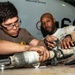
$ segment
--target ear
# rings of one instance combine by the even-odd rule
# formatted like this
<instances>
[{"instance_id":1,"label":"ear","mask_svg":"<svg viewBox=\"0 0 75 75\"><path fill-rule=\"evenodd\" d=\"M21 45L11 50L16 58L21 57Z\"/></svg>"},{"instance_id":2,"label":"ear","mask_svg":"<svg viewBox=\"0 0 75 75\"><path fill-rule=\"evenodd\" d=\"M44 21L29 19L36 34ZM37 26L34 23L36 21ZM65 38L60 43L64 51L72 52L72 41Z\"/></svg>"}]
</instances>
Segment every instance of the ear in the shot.
<instances>
[{"instance_id":1,"label":"ear","mask_svg":"<svg viewBox=\"0 0 75 75\"><path fill-rule=\"evenodd\" d=\"M56 23L56 19L54 17L53 19L54 23Z\"/></svg>"},{"instance_id":2,"label":"ear","mask_svg":"<svg viewBox=\"0 0 75 75\"><path fill-rule=\"evenodd\" d=\"M0 24L0 29L2 29L2 26Z\"/></svg>"}]
</instances>

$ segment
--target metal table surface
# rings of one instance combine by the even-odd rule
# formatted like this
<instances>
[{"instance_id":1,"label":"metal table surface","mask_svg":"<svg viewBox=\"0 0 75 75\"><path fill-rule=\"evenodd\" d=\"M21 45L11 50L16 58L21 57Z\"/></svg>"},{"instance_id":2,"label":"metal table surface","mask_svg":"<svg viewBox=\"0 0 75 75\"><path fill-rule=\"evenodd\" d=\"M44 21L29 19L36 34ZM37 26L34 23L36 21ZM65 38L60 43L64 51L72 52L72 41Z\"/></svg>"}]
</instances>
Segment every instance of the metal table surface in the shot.
<instances>
[{"instance_id":1,"label":"metal table surface","mask_svg":"<svg viewBox=\"0 0 75 75\"><path fill-rule=\"evenodd\" d=\"M30 68L32 67L28 68L25 67L21 68L16 68L10 69L6 69L2 71L1 69L0 71L0 75L75 75L75 66L74 65L72 66L42 66L38 68L32 68L34 67Z\"/></svg>"}]
</instances>

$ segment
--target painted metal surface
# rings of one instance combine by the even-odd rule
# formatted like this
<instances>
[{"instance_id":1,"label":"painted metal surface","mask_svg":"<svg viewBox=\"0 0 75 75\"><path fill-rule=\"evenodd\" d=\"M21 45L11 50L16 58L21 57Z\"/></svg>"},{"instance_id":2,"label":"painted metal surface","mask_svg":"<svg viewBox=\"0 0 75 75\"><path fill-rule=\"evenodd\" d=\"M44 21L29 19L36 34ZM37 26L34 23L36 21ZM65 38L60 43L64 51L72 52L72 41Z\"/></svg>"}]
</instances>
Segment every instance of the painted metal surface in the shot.
<instances>
[{"instance_id":1,"label":"painted metal surface","mask_svg":"<svg viewBox=\"0 0 75 75\"><path fill-rule=\"evenodd\" d=\"M72 23L75 23L75 7L74 7L67 3L59 0L0 0L0 2L5 1L9 1L13 3L16 7L17 8L19 13L19 17L21 18L22 22L21 27L25 28L34 36L39 39L42 39L43 38L42 34L36 27L37 22L39 21L42 14L48 12L52 13L54 17L58 22L60 28L63 24L62 23L63 19L68 18L67 20L64 20L64 26L65 24L70 25L75 25ZM40 23L38 27L40 28Z\"/></svg>"}]
</instances>

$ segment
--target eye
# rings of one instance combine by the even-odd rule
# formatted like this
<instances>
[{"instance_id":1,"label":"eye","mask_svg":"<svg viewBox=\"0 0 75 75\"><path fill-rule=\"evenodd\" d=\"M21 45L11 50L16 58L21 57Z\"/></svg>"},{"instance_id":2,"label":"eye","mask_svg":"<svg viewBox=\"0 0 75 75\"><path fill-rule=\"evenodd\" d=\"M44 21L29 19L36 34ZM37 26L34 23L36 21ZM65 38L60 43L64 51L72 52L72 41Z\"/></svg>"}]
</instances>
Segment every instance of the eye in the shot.
<instances>
[{"instance_id":1,"label":"eye","mask_svg":"<svg viewBox=\"0 0 75 75\"><path fill-rule=\"evenodd\" d=\"M51 22L51 20L47 20L47 22Z\"/></svg>"},{"instance_id":2,"label":"eye","mask_svg":"<svg viewBox=\"0 0 75 75\"><path fill-rule=\"evenodd\" d=\"M12 25L10 24L4 24L8 27Z\"/></svg>"},{"instance_id":3,"label":"eye","mask_svg":"<svg viewBox=\"0 0 75 75\"><path fill-rule=\"evenodd\" d=\"M42 22L42 25L45 25L45 22Z\"/></svg>"}]
</instances>

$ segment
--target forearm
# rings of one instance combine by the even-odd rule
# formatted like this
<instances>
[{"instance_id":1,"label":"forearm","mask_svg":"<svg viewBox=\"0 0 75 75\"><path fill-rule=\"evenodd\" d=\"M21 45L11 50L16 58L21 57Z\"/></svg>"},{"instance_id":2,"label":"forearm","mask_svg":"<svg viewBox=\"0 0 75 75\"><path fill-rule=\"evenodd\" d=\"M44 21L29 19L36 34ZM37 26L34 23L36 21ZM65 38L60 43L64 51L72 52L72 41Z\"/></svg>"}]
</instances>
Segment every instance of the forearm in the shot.
<instances>
[{"instance_id":1,"label":"forearm","mask_svg":"<svg viewBox=\"0 0 75 75\"><path fill-rule=\"evenodd\" d=\"M44 40L40 40L37 45L40 46L44 46L46 49L46 46L44 42Z\"/></svg>"},{"instance_id":2,"label":"forearm","mask_svg":"<svg viewBox=\"0 0 75 75\"><path fill-rule=\"evenodd\" d=\"M27 45L22 45L20 44L7 41L4 41L0 40L0 54L11 54L19 52L27 51L29 48L29 46Z\"/></svg>"},{"instance_id":3,"label":"forearm","mask_svg":"<svg viewBox=\"0 0 75 75\"><path fill-rule=\"evenodd\" d=\"M72 32L71 35L73 42L75 42L75 32Z\"/></svg>"}]
</instances>

